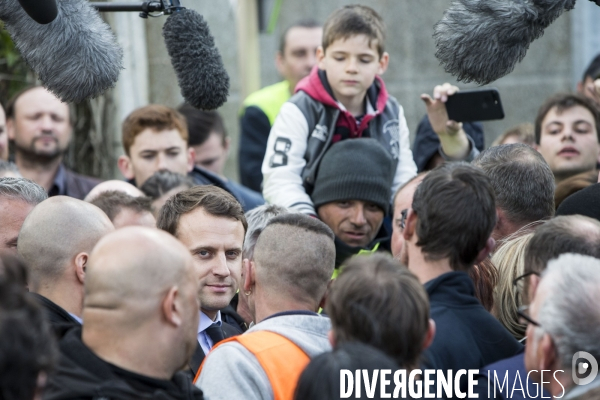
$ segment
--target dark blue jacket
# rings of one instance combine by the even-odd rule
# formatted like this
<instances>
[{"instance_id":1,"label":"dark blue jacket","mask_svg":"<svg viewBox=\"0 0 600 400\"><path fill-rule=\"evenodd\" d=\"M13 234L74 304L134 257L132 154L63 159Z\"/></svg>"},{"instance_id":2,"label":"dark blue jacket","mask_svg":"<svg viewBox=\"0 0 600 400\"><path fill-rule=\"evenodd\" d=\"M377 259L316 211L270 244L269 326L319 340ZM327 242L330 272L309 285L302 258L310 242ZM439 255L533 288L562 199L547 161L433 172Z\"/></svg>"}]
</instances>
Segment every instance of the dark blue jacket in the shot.
<instances>
[{"instance_id":1,"label":"dark blue jacket","mask_svg":"<svg viewBox=\"0 0 600 400\"><path fill-rule=\"evenodd\" d=\"M194 169L188 174L193 178L195 183L199 185L215 185L231 193L241 204L245 213L265 203L261 194L245 187L232 181L227 181L213 173L205 169L194 166Z\"/></svg>"},{"instance_id":2,"label":"dark blue jacket","mask_svg":"<svg viewBox=\"0 0 600 400\"><path fill-rule=\"evenodd\" d=\"M413 145L413 157L419 173L425 171L427 165L431 159L440 150L440 143L438 135L434 132L427 115L425 115L420 122L417 128ZM472 154L475 155L484 150L484 138L483 125L479 122L467 122L463 124L463 128L469 139L471 140L477 151ZM466 159L467 163L472 159Z\"/></svg>"},{"instance_id":3,"label":"dark blue jacket","mask_svg":"<svg viewBox=\"0 0 600 400\"><path fill-rule=\"evenodd\" d=\"M527 379L527 372L524 361L524 351L515 356L504 359L480 369L480 374L477 375L478 383L475 387L474 392L478 394L480 399L492 399L503 400L507 399L516 400L551 398L551 396L545 391L540 395L541 386L537 383ZM504 381L505 376L507 376L506 384ZM497 381L494 380L496 375Z\"/></svg>"},{"instance_id":4,"label":"dark blue jacket","mask_svg":"<svg viewBox=\"0 0 600 400\"><path fill-rule=\"evenodd\" d=\"M436 333L433 343L424 353L424 362L427 367L444 370L475 369L480 369L487 365L516 354L521 351L523 347L480 303L474 295L474 284L466 272L450 272L428 282L424 285L430 299L431 317L436 323Z\"/></svg>"}]
</instances>

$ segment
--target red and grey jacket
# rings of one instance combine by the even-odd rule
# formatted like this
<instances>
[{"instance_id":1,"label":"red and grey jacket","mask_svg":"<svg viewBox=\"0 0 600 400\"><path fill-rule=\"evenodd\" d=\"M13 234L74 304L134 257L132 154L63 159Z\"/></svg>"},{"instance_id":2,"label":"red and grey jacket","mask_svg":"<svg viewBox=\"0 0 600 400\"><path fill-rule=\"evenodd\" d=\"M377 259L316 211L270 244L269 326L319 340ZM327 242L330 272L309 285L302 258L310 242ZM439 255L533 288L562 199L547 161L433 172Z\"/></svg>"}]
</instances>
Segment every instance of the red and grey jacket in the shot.
<instances>
[{"instance_id":1,"label":"red and grey jacket","mask_svg":"<svg viewBox=\"0 0 600 400\"><path fill-rule=\"evenodd\" d=\"M367 102L366 114L358 121L344 106L333 97L324 71L315 68L308 77L304 78L298 85L294 96L283 105L274 123L270 133L262 169L264 179L263 194L267 202L277 204L307 214L316 214L310 195L312 191L320 161L329 147L337 141L362 137L370 137L378 140L389 151L396 163L396 172L391 193L416 174L416 168L410 148L409 133L403 109L393 97L388 94L382 79L377 77L367 92Z\"/></svg>"}]
</instances>

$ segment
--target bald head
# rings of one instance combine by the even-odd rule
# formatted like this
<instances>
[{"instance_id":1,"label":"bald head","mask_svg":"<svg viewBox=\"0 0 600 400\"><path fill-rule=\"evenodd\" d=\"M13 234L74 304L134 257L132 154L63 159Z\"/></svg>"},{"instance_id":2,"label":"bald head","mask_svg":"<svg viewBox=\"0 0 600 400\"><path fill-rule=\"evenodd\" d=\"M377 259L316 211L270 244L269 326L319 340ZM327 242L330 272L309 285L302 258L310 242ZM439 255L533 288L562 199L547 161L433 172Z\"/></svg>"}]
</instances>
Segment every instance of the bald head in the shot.
<instances>
[{"instance_id":1,"label":"bald head","mask_svg":"<svg viewBox=\"0 0 600 400\"><path fill-rule=\"evenodd\" d=\"M256 284L268 291L275 293L285 293L299 301L311 301L317 304L321 301L333 272L335 263L335 254L334 235L330 228L321 221L302 214L293 213L276 216L270 221L258 238L254 251L254 259L256 266Z\"/></svg>"},{"instance_id":2,"label":"bald head","mask_svg":"<svg viewBox=\"0 0 600 400\"><path fill-rule=\"evenodd\" d=\"M130 196L135 197L139 197L144 196L144 193L139 189L133 185L127 182L119 180L111 180L102 182L94 187L88 194L83 201L91 202L102 193L111 191L115 191L122 192Z\"/></svg>"},{"instance_id":3,"label":"bald head","mask_svg":"<svg viewBox=\"0 0 600 400\"><path fill-rule=\"evenodd\" d=\"M186 366L197 345L197 331L199 320L198 277L195 273L192 256L183 244L166 232L152 228L130 226L115 231L102 238L94 249L90 258L85 283L82 341L101 358L124 369L160 379L171 379L174 373Z\"/></svg>"},{"instance_id":4,"label":"bald head","mask_svg":"<svg viewBox=\"0 0 600 400\"><path fill-rule=\"evenodd\" d=\"M99 241L92 253L86 275L84 312L89 309L119 310L124 309L135 309L136 313L127 318L131 321L146 318L146 312L152 312L161 301L164 294L173 286L180 286L188 281L194 282L193 273L193 258L184 245L171 235L161 230L143 227L125 227L107 235Z\"/></svg>"},{"instance_id":5,"label":"bald head","mask_svg":"<svg viewBox=\"0 0 600 400\"><path fill-rule=\"evenodd\" d=\"M25 220L19 233L18 252L30 267L30 287L35 291L39 285L47 285L61 279L67 266L71 264L76 256L81 253L89 254L97 242L106 234L115 229L108 218L99 208L85 202L65 196L57 196L48 199L34 208Z\"/></svg>"}]
</instances>

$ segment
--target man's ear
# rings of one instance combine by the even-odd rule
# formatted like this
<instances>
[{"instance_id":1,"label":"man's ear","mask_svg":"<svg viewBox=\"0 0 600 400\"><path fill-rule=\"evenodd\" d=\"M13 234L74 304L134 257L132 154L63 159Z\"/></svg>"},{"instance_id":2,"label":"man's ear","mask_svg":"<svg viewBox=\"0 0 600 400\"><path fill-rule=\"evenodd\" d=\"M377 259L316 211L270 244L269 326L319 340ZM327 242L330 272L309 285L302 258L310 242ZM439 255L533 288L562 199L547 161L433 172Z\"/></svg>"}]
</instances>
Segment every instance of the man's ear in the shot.
<instances>
[{"instance_id":1,"label":"man's ear","mask_svg":"<svg viewBox=\"0 0 600 400\"><path fill-rule=\"evenodd\" d=\"M331 286L334 281L334 279L330 279L327 285L327 287L325 293L322 298L319 304L319 308L324 309L327 301L328 294L330 290Z\"/></svg>"},{"instance_id":2,"label":"man's ear","mask_svg":"<svg viewBox=\"0 0 600 400\"><path fill-rule=\"evenodd\" d=\"M89 257L87 253L81 252L75 256L75 271L78 281L83 285L85 280L85 276L87 263Z\"/></svg>"},{"instance_id":3,"label":"man's ear","mask_svg":"<svg viewBox=\"0 0 600 400\"><path fill-rule=\"evenodd\" d=\"M533 303L540 281L540 276L534 274L530 274L528 278L527 293L527 299L529 303L529 304Z\"/></svg>"},{"instance_id":4,"label":"man's ear","mask_svg":"<svg viewBox=\"0 0 600 400\"><path fill-rule=\"evenodd\" d=\"M285 62L284 57L281 51L277 51L275 58L275 65L278 72L281 76L285 76L285 68L284 64Z\"/></svg>"},{"instance_id":5,"label":"man's ear","mask_svg":"<svg viewBox=\"0 0 600 400\"><path fill-rule=\"evenodd\" d=\"M550 370L555 369L555 364L557 360L557 355L555 346L553 341L549 334L544 333L540 340L538 344L538 348L540 364L540 370Z\"/></svg>"},{"instance_id":6,"label":"man's ear","mask_svg":"<svg viewBox=\"0 0 600 400\"><path fill-rule=\"evenodd\" d=\"M381 57L379 61L379 64L378 75L380 75L384 74L388 67L389 63L389 54L386 52L384 52Z\"/></svg>"},{"instance_id":7,"label":"man's ear","mask_svg":"<svg viewBox=\"0 0 600 400\"><path fill-rule=\"evenodd\" d=\"M331 328L328 332L328 339L330 343L332 348L335 348L336 344L335 335L332 329Z\"/></svg>"},{"instance_id":8,"label":"man's ear","mask_svg":"<svg viewBox=\"0 0 600 400\"><path fill-rule=\"evenodd\" d=\"M253 291L255 281L254 277L255 273L255 266L254 262L248 259L244 259L242 268L243 286L243 292L249 292Z\"/></svg>"},{"instance_id":9,"label":"man's ear","mask_svg":"<svg viewBox=\"0 0 600 400\"><path fill-rule=\"evenodd\" d=\"M435 337L436 331L436 325L434 320L430 318L429 321L429 326L426 334L423 343L422 349L423 351L430 347Z\"/></svg>"},{"instance_id":10,"label":"man's ear","mask_svg":"<svg viewBox=\"0 0 600 400\"><path fill-rule=\"evenodd\" d=\"M195 149L191 146L189 146L187 150L187 154L188 160L187 159L188 165L188 167L187 172L191 172L193 170L195 163Z\"/></svg>"},{"instance_id":11,"label":"man's ear","mask_svg":"<svg viewBox=\"0 0 600 400\"><path fill-rule=\"evenodd\" d=\"M414 212L412 208L411 207L408 211L407 216L405 223L405 227L403 232L403 236L405 240L405 243L410 240L415 233L417 220L417 216Z\"/></svg>"},{"instance_id":12,"label":"man's ear","mask_svg":"<svg viewBox=\"0 0 600 400\"><path fill-rule=\"evenodd\" d=\"M183 319L179 303L179 290L176 286L172 286L169 290L163 300L162 305L162 310L166 321L170 323L175 326L181 326L183 322Z\"/></svg>"},{"instance_id":13,"label":"man's ear","mask_svg":"<svg viewBox=\"0 0 600 400\"><path fill-rule=\"evenodd\" d=\"M119 169L124 177L129 180L134 178L133 168L131 160L129 156L125 155L121 155L118 159L117 163Z\"/></svg>"},{"instance_id":14,"label":"man's ear","mask_svg":"<svg viewBox=\"0 0 600 400\"><path fill-rule=\"evenodd\" d=\"M487 241L485 246L484 247L479 253L476 259L474 264L478 264L484 260L490 253L492 253L495 248L495 241L491 236Z\"/></svg>"},{"instance_id":15,"label":"man's ear","mask_svg":"<svg viewBox=\"0 0 600 400\"><path fill-rule=\"evenodd\" d=\"M223 141L223 146L226 152L229 153L230 145L231 141L229 137L225 137Z\"/></svg>"},{"instance_id":16,"label":"man's ear","mask_svg":"<svg viewBox=\"0 0 600 400\"><path fill-rule=\"evenodd\" d=\"M503 210L497 207L496 209L496 213L497 217L496 224L494 229L500 232L505 222L505 216Z\"/></svg>"},{"instance_id":17,"label":"man's ear","mask_svg":"<svg viewBox=\"0 0 600 400\"><path fill-rule=\"evenodd\" d=\"M14 119L12 118L7 118L6 120L6 124L7 136L9 140L14 140L15 138L15 134Z\"/></svg>"},{"instance_id":18,"label":"man's ear","mask_svg":"<svg viewBox=\"0 0 600 400\"><path fill-rule=\"evenodd\" d=\"M324 70L325 68L325 61L324 63L325 55L325 51L321 45L317 48L316 55L318 67L318 68Z\"/></svg>"}]
</instances>

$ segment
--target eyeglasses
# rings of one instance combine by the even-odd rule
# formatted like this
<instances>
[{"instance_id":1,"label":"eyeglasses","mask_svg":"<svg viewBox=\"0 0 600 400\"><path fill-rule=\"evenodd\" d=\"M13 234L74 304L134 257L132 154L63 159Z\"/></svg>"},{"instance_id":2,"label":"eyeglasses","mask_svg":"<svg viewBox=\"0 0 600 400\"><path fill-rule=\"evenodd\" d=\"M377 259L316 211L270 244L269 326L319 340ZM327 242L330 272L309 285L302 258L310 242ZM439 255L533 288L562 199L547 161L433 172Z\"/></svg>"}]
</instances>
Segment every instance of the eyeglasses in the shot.
<instances>
[{"instance_id":1,"label":"eyeglasses","mask_svg":"<svg viewBox=\"0 0 600 400\"><path fill-rule=\"evenodd\" d=\"M519 317L519 322L522 324L531 324L537 327L540 327L541 325L530 317L528 314L529 305L525 305L518 308L517 313Z\"/></svg>"},{"instance_id":2,"label":"eyeglasses","mask_svg":"<svg viewBox=\"0 0 600 400\"><path fill-rule=\"evenodd\" d=\"M522 293L524 289L524 285L525 279L526 278L532 275L538 276L539 278L540 274L535 271L531 271L521 275L513 280L513 285L516 286L519 293Z\"/></svg>"},{"instance_id":3,"label":"eyeglasses","mask_svg":"<svg viewBox=\"0 0 600 400\"><path fill-rule=\"evenodd\" d=\"M403 209L400 214L401 214L400 226L402 230L403 228L404 230L405 226L407 217L408 209Z\"/></svg>"}]
</instances>

